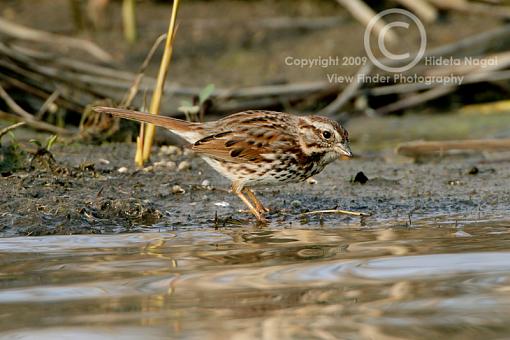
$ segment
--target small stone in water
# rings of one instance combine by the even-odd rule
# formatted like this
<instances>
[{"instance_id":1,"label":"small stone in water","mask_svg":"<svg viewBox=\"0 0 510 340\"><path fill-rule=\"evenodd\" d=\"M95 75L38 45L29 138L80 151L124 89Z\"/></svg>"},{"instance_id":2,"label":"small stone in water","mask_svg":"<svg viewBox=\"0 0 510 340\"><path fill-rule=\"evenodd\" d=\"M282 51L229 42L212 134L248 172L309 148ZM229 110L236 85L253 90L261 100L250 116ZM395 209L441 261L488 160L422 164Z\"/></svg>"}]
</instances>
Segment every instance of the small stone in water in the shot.
<instances>
[{"instance_id":1,"label":"small stone in water","mask_svg":"<svg viewBox=\"0 0 510 340\"><path fill-rule=\"evenodd\" d=\"M110 161L109 160L100 158L99 161L101 164L105 164L106 165L110 164Z\"/></svg>"},{"instance_id":2,"label":"small stone in water","mask_svg":"<svg viewBox=\"0 0 510 340\"><path fill-rule=\"evenodd\" d=\"M120 167L117 171L120 173L126 173L128 172L128 168L126 167Z\"/></svg>"},{"instance_id":3,"label":"small stone in water","mask_svg":"<svg viewBox=\"0 0 510 340\"><path fill-rule=\"evenodd\" d=\"M203 180L201 184L202 186L206 187L210 185L210 184L209 180L205 179L207 180Z\"/></svg>"},{"instance_id":4,"label":"small stone in water","mask_svg":"<svg viewBox=\"0 0 510 340\"><path fill-rule=\"evenodd\" d=\"M142 171L146 172L150 172L154 171L154 167L152 166L148 166L142 169L144 170Z\"/></svg>"}]
</instances>

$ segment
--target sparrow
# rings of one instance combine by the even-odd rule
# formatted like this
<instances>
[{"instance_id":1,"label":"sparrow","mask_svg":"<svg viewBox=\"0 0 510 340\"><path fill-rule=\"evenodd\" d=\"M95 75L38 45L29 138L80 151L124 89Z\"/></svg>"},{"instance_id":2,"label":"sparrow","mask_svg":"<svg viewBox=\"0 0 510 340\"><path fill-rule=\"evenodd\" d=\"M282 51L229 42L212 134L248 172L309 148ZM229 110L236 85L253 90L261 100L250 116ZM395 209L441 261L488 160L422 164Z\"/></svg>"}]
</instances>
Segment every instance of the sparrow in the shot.
<instances>
[{"instance_id":1,"label":"sparrow","mask_svg":"<svg viewBox=\"0 0 510 340\"><path fill-rule=\"evenodd\" d=\"M343 156L352 157L347 130L338 122L322 116L299 116L282 112L259 110L250 110L232 114L218 120L204 123L192 122L164 116L118 108L98 106L93 109L101 113L107 113L117 117L153 124L167 129L190 143L191 150L202 157L212 168L231 181L232 192L242 200L258 221L265 222L264 213L269 212L251 190L254 187L270 186L303 181L321 172L327 165Z\"/></svg>"}]
</instances>

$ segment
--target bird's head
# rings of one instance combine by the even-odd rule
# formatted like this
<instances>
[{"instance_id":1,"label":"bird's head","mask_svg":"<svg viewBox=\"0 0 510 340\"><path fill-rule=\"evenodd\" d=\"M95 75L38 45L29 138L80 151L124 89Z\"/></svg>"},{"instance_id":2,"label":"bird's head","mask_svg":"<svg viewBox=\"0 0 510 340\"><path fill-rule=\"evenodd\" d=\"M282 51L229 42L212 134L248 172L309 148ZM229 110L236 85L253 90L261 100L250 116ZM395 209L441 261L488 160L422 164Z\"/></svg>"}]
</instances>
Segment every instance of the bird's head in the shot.
<instances>
[{"instance_id":1,"label":"bird's head","mask_svg":"<svg viewBox=\"0 0 510 340\"><path fill-rule=\"evenodd\" d=\"M304 153L308 155L317 154L325 154L325 161L328 163L342 156L352 157L352 153L350 149L348 134L347 130L337 122L328 118L319 116L310 116L306 117L300 117L299 128L299 139L301 148Z\"/></svg>"}]
</instances>

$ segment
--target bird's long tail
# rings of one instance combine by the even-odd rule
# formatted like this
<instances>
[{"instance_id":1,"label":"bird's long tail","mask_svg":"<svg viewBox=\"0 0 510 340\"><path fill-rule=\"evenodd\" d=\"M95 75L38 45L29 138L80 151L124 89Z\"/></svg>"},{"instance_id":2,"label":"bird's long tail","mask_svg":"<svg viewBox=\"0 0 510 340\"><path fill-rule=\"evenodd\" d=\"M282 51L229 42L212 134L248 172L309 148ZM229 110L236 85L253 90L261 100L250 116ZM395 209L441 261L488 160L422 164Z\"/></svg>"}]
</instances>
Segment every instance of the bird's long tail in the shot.
<instances>
[{"instance_id":1,"label":"bird's long tail","mask_svg":"<svg viewBox=\"0 0 510 340\"><path fill-rule=\"evenodd\" d=\"M196 130L199 129L200 123L194 123L170 117L146 113L132 110L109 107L97 106L93 108L93 110L100 113L107 113L119 117L136 121L143 122L166 128L187 140L191 142L201 139Z\"/></svg>"}]
</instances>

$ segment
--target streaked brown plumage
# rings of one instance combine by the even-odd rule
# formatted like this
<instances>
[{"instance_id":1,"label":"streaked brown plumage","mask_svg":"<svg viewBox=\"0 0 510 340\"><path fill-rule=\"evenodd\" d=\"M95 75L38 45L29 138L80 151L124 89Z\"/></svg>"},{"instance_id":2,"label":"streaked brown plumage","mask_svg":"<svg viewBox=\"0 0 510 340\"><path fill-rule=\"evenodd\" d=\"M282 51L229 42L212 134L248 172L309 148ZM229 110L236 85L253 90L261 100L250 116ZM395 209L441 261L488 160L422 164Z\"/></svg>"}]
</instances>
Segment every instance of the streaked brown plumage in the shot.
<instances>
[{"instance_id":1,"label":"streaked brown plumage","mask_svg":"<svg viewBox=\"0 0 510 340\"><path fill-rule=\"evenodd\" d=\"M259 221L264 221L263 215L266 210L250 188L256 186L271 185L302 181L322 171L326 165L343 155L352 156L349 146L348 133L340 124L327 118L319 116L298 116L280 112L255 110L236 113L216 121L203 123L194 123L168 117L122 109L106 107L95 107L95 111L133 120L154 124L168 129L192 144L191 149L203 157L206 162L221 174L231 180L233 192L240 197Z\"/></svg>"}]
</instances>

